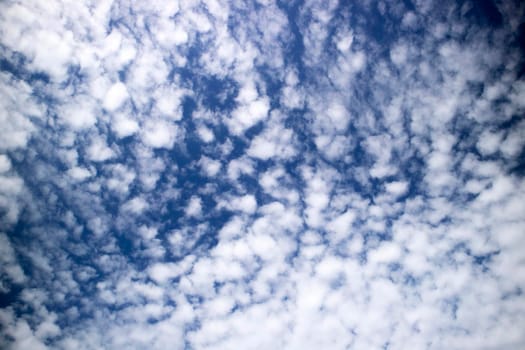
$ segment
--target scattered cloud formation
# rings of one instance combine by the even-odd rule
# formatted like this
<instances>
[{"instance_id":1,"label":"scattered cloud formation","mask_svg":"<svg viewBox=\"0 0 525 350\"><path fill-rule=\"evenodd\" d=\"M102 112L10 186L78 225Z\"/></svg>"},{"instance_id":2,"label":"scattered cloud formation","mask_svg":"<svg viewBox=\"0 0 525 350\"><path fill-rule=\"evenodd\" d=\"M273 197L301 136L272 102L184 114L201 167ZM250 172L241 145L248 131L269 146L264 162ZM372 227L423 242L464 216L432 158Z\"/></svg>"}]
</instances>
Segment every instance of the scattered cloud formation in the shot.
<instances>
[{"instance_id":1,"label":"scattered cloud formation","mask_svg":"<svg viewBox=\"0 0 525 350\"><path fill-rule=\"evenodd\" d=\"M0 2L0 333L0 349L520 349L525 348L525 113L524 6L517 2L475 1L356 2L307 0L291 2L267 0L236 2L225 0L181 1L42 2L8 0Z\"/></svg>"}]
</instances>

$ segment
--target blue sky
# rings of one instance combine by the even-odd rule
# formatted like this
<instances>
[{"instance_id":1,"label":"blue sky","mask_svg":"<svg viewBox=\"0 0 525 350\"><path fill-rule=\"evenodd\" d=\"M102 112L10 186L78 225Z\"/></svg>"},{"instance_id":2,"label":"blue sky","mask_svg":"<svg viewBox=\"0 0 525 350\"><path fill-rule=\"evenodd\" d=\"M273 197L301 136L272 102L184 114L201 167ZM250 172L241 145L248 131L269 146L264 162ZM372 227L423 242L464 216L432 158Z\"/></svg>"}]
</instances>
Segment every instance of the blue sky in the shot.
<instances>
[{"instance_id":1,"label":"blue sky","mask_svg":"<svg viewBox=\"0 0 525 350\"><path fill-rule=\"evenodd\" d=\"M0 1L0 348L14 349L523 349L525 345L525 118L525 6L517 1L222 1L21 1Z\"/></svg>"}]
</instances>

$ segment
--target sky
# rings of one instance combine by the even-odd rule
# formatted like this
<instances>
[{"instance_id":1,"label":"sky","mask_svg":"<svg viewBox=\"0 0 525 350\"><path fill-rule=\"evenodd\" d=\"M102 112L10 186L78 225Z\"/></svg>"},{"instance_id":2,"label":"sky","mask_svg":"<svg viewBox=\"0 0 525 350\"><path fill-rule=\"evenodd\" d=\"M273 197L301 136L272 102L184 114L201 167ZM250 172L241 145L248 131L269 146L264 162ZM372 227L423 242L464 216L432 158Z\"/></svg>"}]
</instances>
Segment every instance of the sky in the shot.
<instances>
[{"instance_id":1,"label":"sky","mask_svg":"<svg viewBox=\"0 0 525 350\"><path fill-rule=\"evenodd\" d=\"M0 4L0 348L18 350L67 349L356 349L525 349L525 4L515 1L479 0L443 1L227 0L108 0L100 1L38 0L1 0Z\"/></svg>"}]
</instances>

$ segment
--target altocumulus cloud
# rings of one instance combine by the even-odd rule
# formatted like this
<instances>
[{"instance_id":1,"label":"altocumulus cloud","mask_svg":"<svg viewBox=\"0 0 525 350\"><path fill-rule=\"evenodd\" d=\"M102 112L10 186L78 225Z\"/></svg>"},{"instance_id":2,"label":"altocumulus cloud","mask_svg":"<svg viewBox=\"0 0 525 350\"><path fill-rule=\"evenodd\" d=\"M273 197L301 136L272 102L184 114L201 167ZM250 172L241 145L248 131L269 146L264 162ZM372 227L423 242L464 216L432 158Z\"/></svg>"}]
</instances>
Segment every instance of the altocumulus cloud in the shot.
<instances>
[{"instance_id":1,"label":"altocumulus cloud","mask_svg":"<svg viewBox=\"0 0 525 350\"><path fill-rule=\"evenodd\" d=\"M525 118L525 6L517 1L280 1L62 1L0 1L0 345L3 349L524 349L525 345Z\"/></svg>"}]
</instances>

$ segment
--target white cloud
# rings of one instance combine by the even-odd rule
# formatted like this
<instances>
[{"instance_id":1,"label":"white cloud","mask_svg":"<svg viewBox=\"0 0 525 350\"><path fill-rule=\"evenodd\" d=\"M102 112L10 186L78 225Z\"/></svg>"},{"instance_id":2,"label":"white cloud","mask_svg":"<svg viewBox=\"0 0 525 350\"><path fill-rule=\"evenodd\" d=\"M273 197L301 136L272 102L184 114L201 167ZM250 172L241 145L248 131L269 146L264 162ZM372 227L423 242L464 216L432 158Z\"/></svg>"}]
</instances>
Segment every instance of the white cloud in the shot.
<instances>
[{"instance_id":1,"label":"white cloud","mask_svg":"<svg viewBox=\"0 0 525 350\"><path fill-rule=\"evenodd\" d=\"M352 54L350 61L350 66L352 70L352 72L358 72L364 69L364 68L366 64L366 57L365 53L361 51L358 51Z\"/></svg>"},{"instance_id":2,"label":"white cloud","mask_svg":"<svg viewBox=\"0 0 525 350\"><path fill-rule=\"evenodd\" d=\"M35 29L33 41L29 43L26 38L21 41L20 45L32 58L32 65L36 70L40 70L49 74L52 78L58 82L65 80L67 71L67 66L71 64L73 44L73 37L71 32L59 33L52 30L40 29Z\"/></svg>"},{"instance_id":3,"label":"white cloud","mask_svg":"<svg viewBox=\"0 0 525 350\"><path fill-rule=\"evenodd\" d=\"M270 348L287 349L522 348L524 266L525 184L521 176L524 126L517 116L523 115L525 83L516 79L521 65L519 50L513 43L520 24L519 12L511 3L497 5L503 21L498 30L477 25L467 7L452 6L444 17L431 16L438 3L416 1L409 10L403 3L363 3L349 9L343 2L305 0L291 17L288 8L267 0L241 4L212 0L201 6L194 2L101 2L87 6L81 2L27 0L23 3L0 2L0 28L6 69L0 76L0 196L0 284L2 292L22 288L10 305L0 311L0 347L18 349L174 348L221 349ZM371 13L390 14L383 38L370 32ZM205 107L209 78L217 83L222 106ZM85 290L95 292L86 303ZM398 36L391 47L389 32Z\"/></svg>"},{"instance_id":4,"label":"white cloud","mask_svg":"<svg viewBox=\"0 0 525 350\"><path fill-rule=\"evenodd\" d=\"M11 310L2 310L0 315L2 319L2 323L6 325L6 333L12 341L12 343L6 343L3 338L0 341L11 346L18 349L27 350L33 349L38 350L44 350L49 349L42 340L36 337L33 331L28 324L26 320L21 319L17 321Z\"/></svg>"},{"instance_id":5,"label":"white cloud","mask_svg":"<svg viewBox=\"0 0 525 350\"><path fill-rule=\"evenodd\" d=\"M134 214L140 214L148 208L148 203L144 198L140 197L136 197L129 200L125 203L123 204L122 209L126 212L130 212Z\"/></svg>"},{"instance_id":6,"label":"white cloud","mask_svg":"<svg viewBox=\"0 0 525 350\"><path fill-rule=\"evenodd\" d=\"M107 185L108 189L116 191L120 193L128 194L130 186L136 178L136 174L133 170L126 167L121 164L117 164L111 167L112 174L113 176L107 180Z\"/></svg>"},{"instance_id":7,"label":"white cloud","mask_svg":"<svg viewBox=\"0 0 525 350\"><path fill-rule=\"evenodd\" d=\"M179 131L177 125L163 120L147 120L144 124L142 131L141 131L144 144L153 148L172 148L178 136Z\"/></svg>"},{"instance_id":8,"label":"white cloud","mask_svg":"<svg viewBox=\"0 0 525 350\"><path fill-rule=\"evenodd\" d=\"M216 160L203 156L199 161L199 163L202 168L207 176L212 177L216 176L220 171L222 166L221 162L217 160Z\"/></svg>"},{"instance_id":9,"label":"white cloud","mask_svg":"<svg viewBox=\"0 0 525 350\"><path fill-rule=\"evenodd\" d=\"M178 45L186 43L188 40L188 34L183 29L179 27L173 31L173 40L176 45Z\"/></svg>"},{"instance_id":10,"label":"white cloud","mask_svg":"<svg viewBox=\"0 0 525 350\"><path fill-rule=\"evenodd\" d=\"M26 281L26 276L22 268L18 262L16 256L15 251L8 237L4 233L0 233L0 262L2 271L15 283L20 284ZM6 293L10 291L7 286L4 286L4 281L0 281L0 289L2 293Z\"/></svg>"},{"instance_id":11,"label":"white cloud","mask_svg":"<svg viewBox=\"0 0 525 350\"><path fill-rule=\"evenodd\" d=\"M489 188L482 191L477 200L478 202L485 203L492 203L497 202L505 198L516 188L511 178L505 176L501 176L494 179L494 181Z\"/></svg>"},{"instance_id":12,"label":"white cloud","mask_svg":"<svg viewBox=\"0 0 525 350\"><path fill-rule=\"evenodd\" d=\"M257 207L257 202L254 196L252 195L247 195L240 197L236 197L231 200L231 207L235 209L249 214L253 214L256 211Z\"/></svg>"},{"instance_id":13,"label":"white cloud","mask_svg":"<svg viewBox=\"0 0 525 350\"><path fill-rule=\"evenodd\" d=\"M175 264L163 263L157 263L149 268L148 275L157 283L162 284L173 278L178 276L181 270Z\"/></svg>"},{"instance_id":14,"label":"white cloud","mask_svg":"<svg viewBox=\"0 0 525 350\"><path fill-rule=\"evenodd\" d=\"M186 209L186 215L190 217L197 217L201 216L202 212L202 202L200 198L195 196L193 196L190 200L188 205Z\"/></svg>"},{"instance_id":15,"label":"white cloud","mask_svg":"<svg viewBox=\"0 0 525 350\"><path fill-rule=\"evenodd\" d=\"M326 112L326 116L328 117L335 130L340 132L344 132L348 126L349 118L348 112L344 106L338 103L337 104L333 104L329 106Z\"/></svg>"},{"instance_id":16,"label":"white cloud","mask_svg":"<svg viewBox=\"0 0 525 350\"><path fill-rule=\"evenodd\" d=\"M265 160L272 158L287 159L295 155L295 150L293 146L293 132L289 129L282 128L277 125L267 129L253 139L247 153L249 156Z\"/></svg>"},{"instance_id":17,"label":"white cloud","mask_svg":"<svg viewBox=\"0 0 525 350\"><path fill-rule=\"evenodd\" d=\"M336 243L344 239L349 237L352 233L351 227L353 222L355 219L355 214L349 210L334 219L327 225L327 229L333 232L335 236L333 240L335 244Z\"/></svg>"},{"instance_id":18,"label":"white cloud","mask_svg":"<svg viewBox=\"0 0 525 350\"><path fill-rule=\"evenodd\" d=\"M103 101L103 105L106 110L112 112L116 110L121 107L123 103L127 100L128 96L128 92L125 85L121 82L117 82L110 87L105 96Z\"/></svg>"},{"instance_id":19,"label":"white cloud","mask_svg":"<svg viewBox=\"0 0 525 350\"><path fill-rule=\"evenodd\" d=\"M391 242L382 243L377 249L371 251L369 255L369 259L371 263L387 263L394 262L398 261L401 256L401 251L400 247L396 244Z\"/></svg>"},{"instance_id":20,"label":"white cloud","mask_svg":"<svg viewBox=\"0 0 525 350\"><path fill-rule=\"evenodd\" d=\"M70 169L69 169L67 173L71 177L75 180L80 181L82 181L92 176L91 172L87 169L82 167L75 167Z\"/></svg>"},{"instance_id":21,"label":"white cloud","mask_svg":"<svg viewBox=\"0 0 525 350\"><path fill-rule=\"evenodd\" d=\"M213 141L214 141L215 137L213 131L208 128L204 126L200 126L197 130L197 132L199 136L204 142L209 143Z\"/></svg>"},{"instance_id":22,"label":"white cloud","mask_svg":"<svg viewBox=\"0 0 525 350\"><path fill-rule=\"evenodd\" d=\"M390 51L390 58L395 65L400 66L401 66L406 63L407 58L408 54L408 49L406 45L402 43L399 43L393 47Z\"/></svg>"},{"instance_id":23,"label":"white cloud","mask_svg":"<svg viewBox=\"0 0 525 350\"><path fill-rule=\"evenodd\" d=\"M234 159L228 164L227 175L229 179L233 181L238 179L241 174L245 174L249 175L254 173L253 163L249 159L243 158L237 158L239 159Z\"/></svg>"},{"instance_id":24,"label":"white cloud","mask_svg":"<svg viewBox=\"0 0 525 350\"><path fill-rule=\"evenodd\" d=\"M87 155L90 160L97 162L102 162L110 159L116 156L115 152L110 148L108 147L106 143L101 137L96 137L98 138L93 139L90 145L87 149Z\"/></svg>"},{"instance_id":25,"label":"white cloud","mask_svg":"<svg viewBox=\"0 0 525 350\"><path fill-rule=\"evenodd\" d=\"M340 51L344 53L348 51L350 48L353 42L354 38L354 36L352 32L348 32L340 36L339 40L336 42L336 46Z\"/></svg>"},{"instance_id":26,"label":"white cloud","mask_svg":"<svg viewBox=\"0 0 525 350\"><path fill-rule=\"evenodd\" d=\"M11 168L12 165L10 160L6 155L2 154L0 154L0 173L4 173L8 172Z\"/></svg>"},{"instance_id":27,"label":"white cloud","mask_svg":"<svg viewBox=\"0 0 525 350\"><path fill-rule=\"evenodd\" d=\"M0 224L12 224L17 221L22 208L21 197L23 194L25 188L23 179L17 176L6 176L0 175L0 210L2 211L2 215L0 218Z\"/></svg>"},{"instance_id":28,"label":"white cloud","mask_svg":"<svg viewBox=\"0 0 525 350\"><path fill-rule=\"evenodd\" d=\"M512 129L505 139L501 145L501 150L503 154L507 157L512 158L518 156L523 149L524 145L525 145L523 128L525 123L521 123L517 128Z\"/></svg>"},{"instance_id":29,"label":"white cloud","mask_svg":"<svg viewBox=\"0 0 525 350\"><path fill-rule=\"evenodd\" d=\"M480 137L477 143L477 147L483 155L489 155L493 154L498 151L502 140L502 135L488 131L485 131Z\"/></svg>"},{"instance_id":30,"label":"white cloud","mask_svg":"<svg viewBox=\"0 0 525 350\"><path fill-rule=\"evenodd\" d=\"M261 97L254 86L253 82L249 82L241 88L237 97L237 100L240 104L237 109L233 111L231 117L226 122L231 132L236 135L239 135L248 129L266 118L270 109L270 105L268 97L263 96Z\"/></svg>"},{"instance_id":31,"label":"white cloud","mask_svg":"<svg viewBox=\"0 0 525 350\"><path fill-rule=\"evenodd\" d=\"M120 115L115 116L112 122L112 128L113 130L119 138L122 138L133 135L139 131L139 126L138 122L123 115L119 114Z\"/></svg>"},{"instance_id":32,"label":"white cloud","mask_svg":"<svg viewBox=\"0 0 525 350\"><path fill-rule=\"evenodd\" d=\"M386 184L385 185L386 191L391 194L395 196L399 196L403 195L407 192L408 188L408 183L405 181L394 181Z\"/></svg>"},{"instance_id":33,"label":"white cloud","mask_svg":"<svg viewBox=\"0 0 525 350\"><path fill-rule=\"evenodd\" d=\"M83 130L88 129L94 126L97 120L97 102L88 96L78 96L73 101L69 101L60 108L60 119L74 130Z\"/></svg>"},{"instance_id":34,"label":"white cloud","mask_svg":"<svg viewBox=\"0 0 525 350\"><path fill-rule=\"evenodd\" d=\"M269 102L267 98L262 98L252 101L245 105L239 108L233 112L231 121L229 123L231 131L235 134L239 134L266 118L270 107Z\"/></svg>"},{"instance_id":35,"label":"white cloud","mask_svg":"<svg viewBox=\"0 0 525 350\"><path fill-rule=\"evenodd\" d=\"M171 88L160 88L156 90L155 99L155 104L157 108L161 115L171 120L179 120L182 118L181 101L184 91Z\"/></svg>"},{"instance_id":36,"label":"white cloud","mask_svg":"<svg viewBox=\"0 0 525 350\"><path fill-rule=\"evenodd\" d=\"M35 127L28 117L32 115L37 116L41 116L42 112L31 96L32 90L30 86L23 82L13 79L8 75L4 73L0 73L0 107L4 112L0 114L0 123L4 126L0 132L0 150L7 150L25 147Z\"/></svg>"}]
</instances>

